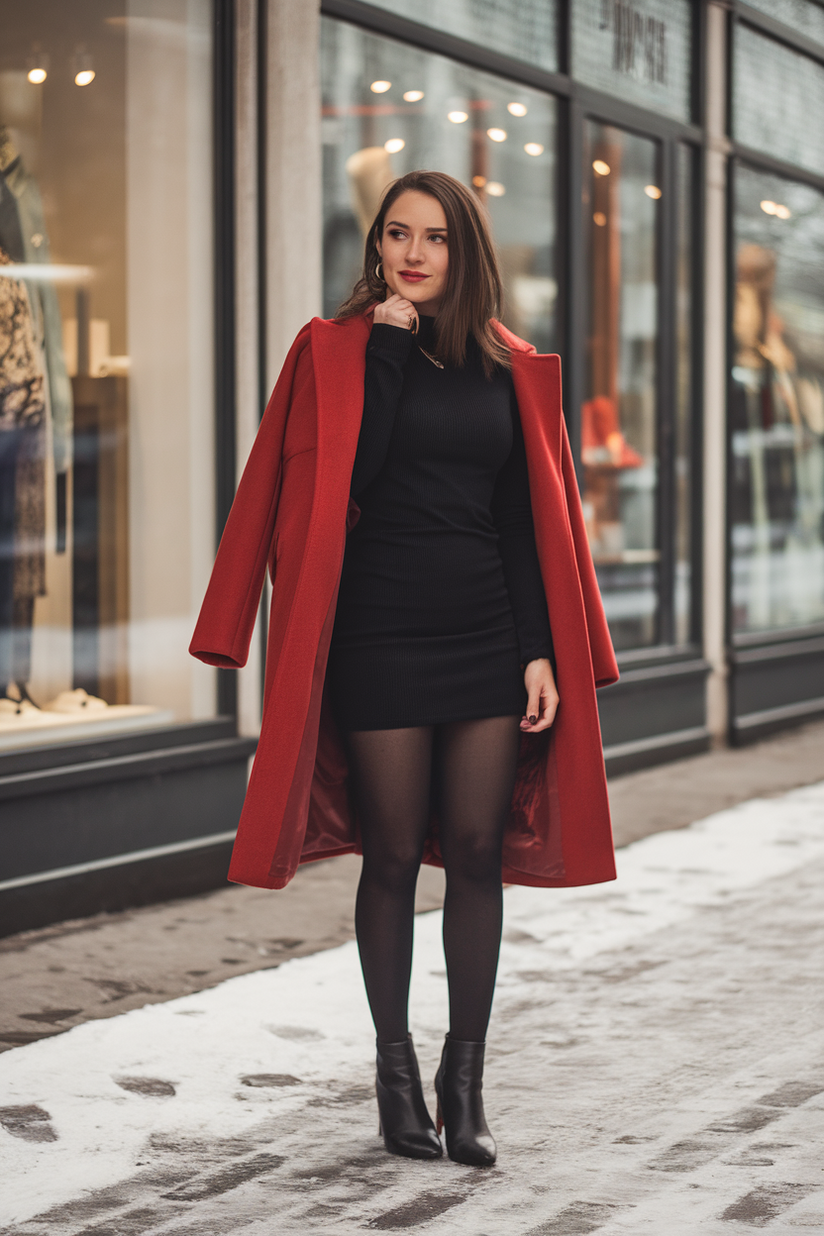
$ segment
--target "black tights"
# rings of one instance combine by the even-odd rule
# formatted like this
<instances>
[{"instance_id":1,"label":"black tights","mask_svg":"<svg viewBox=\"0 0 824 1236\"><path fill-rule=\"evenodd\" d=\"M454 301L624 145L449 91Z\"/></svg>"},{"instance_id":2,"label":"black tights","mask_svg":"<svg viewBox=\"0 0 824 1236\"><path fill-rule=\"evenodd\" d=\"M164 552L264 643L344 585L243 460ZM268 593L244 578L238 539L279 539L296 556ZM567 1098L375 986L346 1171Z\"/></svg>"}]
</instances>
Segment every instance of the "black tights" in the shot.
<instances>
[{"instance_id":1,"label":"black tights","mask_svg":"<svg viewBox=\"0 0 824 1236\"><path fill-rule=\"evenodd\" d=\"M394 1042L405 1040L412 951L415 889L433 800L439 816L441 850L446 872L443 935L449 987L450 1033L454 1039L479 1042L485 1040L498 962L502 917L501 854L504 828L513 792L520 737L518 717L497 717L434 726L348 733L348 742L361 823L363 866L356 904L357 939L369 1002L379 1041Z\"/></svg>"}]
</instances>

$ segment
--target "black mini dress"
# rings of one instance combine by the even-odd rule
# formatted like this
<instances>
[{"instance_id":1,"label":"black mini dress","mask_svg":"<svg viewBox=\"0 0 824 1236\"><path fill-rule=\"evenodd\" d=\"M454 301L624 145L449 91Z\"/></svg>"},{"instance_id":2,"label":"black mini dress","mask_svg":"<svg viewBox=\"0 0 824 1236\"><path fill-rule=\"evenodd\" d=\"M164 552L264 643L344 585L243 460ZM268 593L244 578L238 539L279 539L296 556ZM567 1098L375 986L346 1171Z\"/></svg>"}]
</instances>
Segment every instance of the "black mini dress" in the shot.
<instances>
[{"instance_id":1,"label":"black mini dress","mask_svg":"<svg viewBox=\"0 0 824 1236\"><path fill-rule=\"evenodd\" d=\"M367 347L364 412L350 490L362 513L347 538L327 675L333 710L344 730L392 729L503 715L523 715L526 704L522 665L537 657L552 657L552 641L534 536L524 442L510 373L500 368L487 379L476 342L469 339L465 366L439 368L423 353L434 348L434 319L421 317L418 335L393 325L374 324Z\"/></svg>"}]
</instances>

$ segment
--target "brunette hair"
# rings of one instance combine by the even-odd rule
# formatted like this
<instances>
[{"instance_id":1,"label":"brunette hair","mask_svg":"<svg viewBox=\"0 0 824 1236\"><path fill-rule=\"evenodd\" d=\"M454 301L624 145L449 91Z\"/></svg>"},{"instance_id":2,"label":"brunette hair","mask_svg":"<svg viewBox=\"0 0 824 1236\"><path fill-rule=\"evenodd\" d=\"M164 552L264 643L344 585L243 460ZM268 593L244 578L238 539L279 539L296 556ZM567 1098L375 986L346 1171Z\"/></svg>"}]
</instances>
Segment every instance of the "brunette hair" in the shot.
<instances>
[{"instance_id":1,"label":"brunette hair","mask_svg":"<svg viewBox=\"0 0 824 1236\"><path fill-rule=\"evenodd\" d=\"M489 377L496 366L508 368L511 364L510 352L490 321L500 313L503 296L501 279L487 215L475 195L457 179L442 172L412 171L394 181L385 192L377 215L366 236L363 274L335 316L339 320L345 320L365 312L386 297L386 283L376 274L380 259L376 243L382 238L387 212L401 194L411 191L424 193L438 201L444 210L447 222L448 263L445 290L435 321L437 354L446 362L459 367L465 362L467 337L472 334L481 351L484 370Z\"/></svg>"}]
</instances>

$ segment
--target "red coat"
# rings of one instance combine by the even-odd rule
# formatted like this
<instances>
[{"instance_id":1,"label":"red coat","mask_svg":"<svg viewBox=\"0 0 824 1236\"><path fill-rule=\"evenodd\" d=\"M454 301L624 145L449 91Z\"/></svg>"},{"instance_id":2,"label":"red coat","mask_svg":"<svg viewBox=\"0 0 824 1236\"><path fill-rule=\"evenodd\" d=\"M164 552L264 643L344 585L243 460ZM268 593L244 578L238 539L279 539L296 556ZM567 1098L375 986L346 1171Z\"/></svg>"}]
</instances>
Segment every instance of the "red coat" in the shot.
<instances>
[{"instance_id":1,"label":"red coat","mask_svg":"<svg viewBox=\"0 0 824 1236\"><path fill-rule=\"evenodd\" d=\"M288 355L265 414L230 513L190 649L193 655L214 666L241 667L246 662L267 563L273 580L262 727L229 872L232 881L269 888L285 887L300 863L360 850L356 814L349 792L345 753L323 689L347 529L357 511L348 494L362 414L366 346L371 324L369 315L340 323L315 319L300 332ZM540 886L587 884L614 879L615 869L595 688L615 681L618 673L586 537L561 404L560 359L542 354L501 327L501 334L512 351L514 381L527 455L536 537L557 661L557 684L561 702L551 731L522 737L518 776L505 837L502 878L508 882ZM423 861L440 865L436 818Z\"/></svg>"}]
</instances>

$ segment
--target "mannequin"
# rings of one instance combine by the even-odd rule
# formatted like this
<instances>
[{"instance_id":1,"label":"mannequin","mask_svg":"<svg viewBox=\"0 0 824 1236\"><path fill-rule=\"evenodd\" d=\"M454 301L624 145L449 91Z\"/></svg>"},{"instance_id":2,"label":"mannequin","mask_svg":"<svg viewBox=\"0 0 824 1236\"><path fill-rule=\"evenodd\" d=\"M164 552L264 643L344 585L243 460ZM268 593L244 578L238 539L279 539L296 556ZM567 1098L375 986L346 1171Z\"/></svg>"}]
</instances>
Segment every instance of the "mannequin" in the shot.
<instances>
[{"instance_id":1,"label":"mannequin","mask_svg":"<svg viewBox=\"0 0 824 1236\"><path fill-rule=\"evenodd\" d=\"M14 499L14 546L13 553L11 615L3 629L12 631L8 638L10 663L1 677L7 678L4 693L16 701L31 701L27 685L31 677L31 648L35 598L46 593L45 556L46 415L50 416L57 483L57 553L65 552L66 500L66 477L71 457L72 395L63 353L61 313L53 285L39 280L26 282L34 350L42 376L43 415L36 422L30 418L20 428L15 453ZM37 184L25 169L9 128L0 127L0 242L11 261L32 264L49 263L50 257L42 204Z\"/></svg>"}]
</instances>

